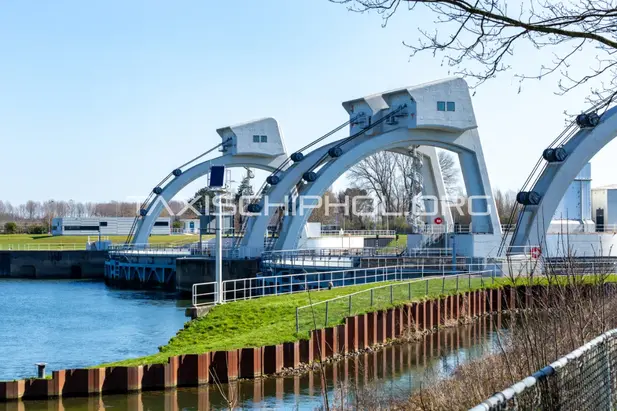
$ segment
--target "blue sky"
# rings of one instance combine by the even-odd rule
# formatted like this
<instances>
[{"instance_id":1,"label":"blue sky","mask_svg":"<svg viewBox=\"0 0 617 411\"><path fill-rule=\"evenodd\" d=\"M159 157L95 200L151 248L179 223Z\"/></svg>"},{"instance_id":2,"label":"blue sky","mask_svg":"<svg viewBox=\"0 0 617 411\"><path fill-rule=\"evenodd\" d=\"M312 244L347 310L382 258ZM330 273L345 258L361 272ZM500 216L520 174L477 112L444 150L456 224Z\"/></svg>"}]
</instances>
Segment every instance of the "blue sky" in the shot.
<instances>
[{"instance_id":1,"label":"blue sky","mask_svg":"<svg viewBox=\"0 0 617 411\"><path fill-rule=\"evenodd\" d=\"M221 2L112 0L108 1L4 2L0 6L0 169L0 199L15 203L49 198L82 201L120 200L147 194L156 183L178 165L220 142L215 128L266 116L275 117L283 129L289 151L300 147L347 120L340 103L351 98L448 76L448 68L429 54L411 59L401 41L418 39L417 25L432 21L429 14L400 13L384 29L377 14L356 14L326 0L296 1L277 0ZM516 189L525 179L542 151L564 126L564 110L577 111L584 107L585 88L564 97L554 96L556 78L527 83L520 94L513 75L507 73L478 89L473 101L493 187ZM610 144L592 163L593 185L613 183L611 160L617 153L617 146ZM515 56L518 67L525 69L535 52L521 47ZM180 198L187 198L200 182L181 192Z\"/></svg>"}]
</instances>

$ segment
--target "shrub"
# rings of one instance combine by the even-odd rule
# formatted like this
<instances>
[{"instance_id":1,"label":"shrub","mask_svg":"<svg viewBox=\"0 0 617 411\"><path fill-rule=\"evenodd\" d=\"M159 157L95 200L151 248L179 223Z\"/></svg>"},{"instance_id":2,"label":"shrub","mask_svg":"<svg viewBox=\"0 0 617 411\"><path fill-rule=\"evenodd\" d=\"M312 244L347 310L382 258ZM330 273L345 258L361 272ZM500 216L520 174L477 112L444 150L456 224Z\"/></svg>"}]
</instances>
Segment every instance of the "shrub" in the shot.
<instances>
[{"instance_id":1,"label":"shrub","mask_svg":"<svg viewBox=\"0 0 617 411\"><path fill-rule=\"evenodd\" d=\"M28 234L44 234L47 232L46 231L45 227L39 224L34 224L36 225L32 225L28 226L27 230Z\"/></svg>"},{"instance_id":2,"label":"shrub","mask_svg":"<svg viewBox=\"0 0 617 411\"><path fill-rule=\"evenodd\" d=\"M5 234L13 234L17 233L17 224L14 222L8 222L4 224L4 230Z\"/></svg>"}]
</instances>

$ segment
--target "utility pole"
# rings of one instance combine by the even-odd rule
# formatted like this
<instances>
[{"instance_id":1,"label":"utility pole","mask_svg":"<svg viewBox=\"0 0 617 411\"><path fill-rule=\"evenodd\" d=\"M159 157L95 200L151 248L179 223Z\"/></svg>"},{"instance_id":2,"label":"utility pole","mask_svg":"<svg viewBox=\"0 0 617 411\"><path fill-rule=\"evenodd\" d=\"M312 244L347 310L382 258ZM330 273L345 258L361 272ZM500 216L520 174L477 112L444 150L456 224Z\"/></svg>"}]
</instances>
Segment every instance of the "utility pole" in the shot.
<instances>
[{"instance_id":1,"label":"utility pole","mask_svg":"<svg viewBox=\"0 0 617 411\"><path fill-rule=\"evenodd\" d=\"M224 190L220 189L215 192L218 197L219 195L218 201L215 201L215 216L216 220L215 239L215 276L217 287L217 304L222 304L223 302L222 266L222 235L223 227L221 199Z\"/></svg>"}]
</instances>

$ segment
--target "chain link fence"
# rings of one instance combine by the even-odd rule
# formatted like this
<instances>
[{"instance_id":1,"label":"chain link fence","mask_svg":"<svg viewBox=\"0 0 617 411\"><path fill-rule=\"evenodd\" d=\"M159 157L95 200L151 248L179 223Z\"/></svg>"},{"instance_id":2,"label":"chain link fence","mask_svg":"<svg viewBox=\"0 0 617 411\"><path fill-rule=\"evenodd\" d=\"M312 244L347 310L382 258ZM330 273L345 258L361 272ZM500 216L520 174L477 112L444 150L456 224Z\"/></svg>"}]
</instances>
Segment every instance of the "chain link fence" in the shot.
<instances>
[{"instance_id":1,"label":"chain link fence","mask_svg":"<svg viewBox=\"0 0 617 411\"><path fill-rule=\"evenodd\" d=\"M614 410L617 403L617 328L596 338L583 346L508 388L494 395L475 407L471 411L514 410Z\"/></svg>"}]
</instances>

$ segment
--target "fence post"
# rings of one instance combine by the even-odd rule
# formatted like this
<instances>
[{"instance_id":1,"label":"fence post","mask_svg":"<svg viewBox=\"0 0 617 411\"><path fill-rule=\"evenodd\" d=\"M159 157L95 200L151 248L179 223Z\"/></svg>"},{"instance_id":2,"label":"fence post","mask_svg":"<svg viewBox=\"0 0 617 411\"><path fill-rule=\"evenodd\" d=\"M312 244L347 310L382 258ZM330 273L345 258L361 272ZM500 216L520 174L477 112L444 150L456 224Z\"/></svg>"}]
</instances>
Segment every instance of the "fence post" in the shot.
<instances>
[{"instance_id":1,"label":"fence post","mask_svg":"<svg viewBox=\"0 0 617 411\"><path fill-rule=\"evenodd\" d=\"M296 307L296 333L299 333L299 307Z\"/></svg>"},{"instance_id":2,"label":"fence post","mask_svg":"<svg viewBox=\"0 0 617 411\"><path fill-rule=\"evenodd\" d=\"M444 294L445 290L445 274L442 278L442 294Z\"/></svg>"},{"instance_id":3,"label":"fence post","mask_svg":"<svg viewBox=\"0 0 617 411\"><path fill-rule=\"evenodd\" d=\"M428 296L429 290L429 283L428 285L429 280L427 278L425 281L425 296Z\"/></svg>"},{"instance_id":4,"label":"fence post","mask_svg":"<svg viewBox=\"0 0 617 411\"><path fill-rule=\"evenodd\" d=\"M390 288L390 303L393 304L393 286L391 283Z\"/></svg>"},{"instance_id":5,"label":"fence post","mask_svg":"<svg viewBox=\"0 0 617 411\"><path fill-rule=\"evenodd\" d=\"M373 293L374 289L371 289L370 292L370 307L374 306L373 305Z\"/></svg>"},{"instance_id":6,"label":"fence post","mask_svg":"<svg viewBox=\"0 0 617 411\"><path fill-rule=\"evenodd\" d=\"M471 289L471 273L469 273L468 276L468 287L470 291Z\"/></svg>"},{"instance_id":7,"label":"fence post","mask_svg":"<svg viewBox=\"0 0 617 411\"><path fill-rule=\"evenodd\" d=\"M457 273L456 278L456 291L458 294L459 288L459 276Z\"/></svg>"},{"instance_id":8,"label":"fence post","mask_svg":"<svg viewBox=\"0 0 617 411\"><path fill-rule=\"evenodd\" d=\"M349 316L351 316L352 308L352 297L350 294L349 299L348 305L349 311Z\"/></svg>"},{"instance_id":9,"label":"fence post","mask_svg":"<svg viewBox=\"0 0 617 411\"><path fill-rule=\"evenodd\" d=\"M329 303L330 302L326 301L325 306L325 327L327 327L328 321L328 311Z\"/></svg>"},{"instance_id":10,"label":"fence post","mask_svg":"<svg viewBox=\"0 0 617 411\"><path fill-rule=\"evenodd\" d=\"M410 302L411 298L411 282L409 282L408 285L408 299Z\"/></svg>"}]
</instances>

